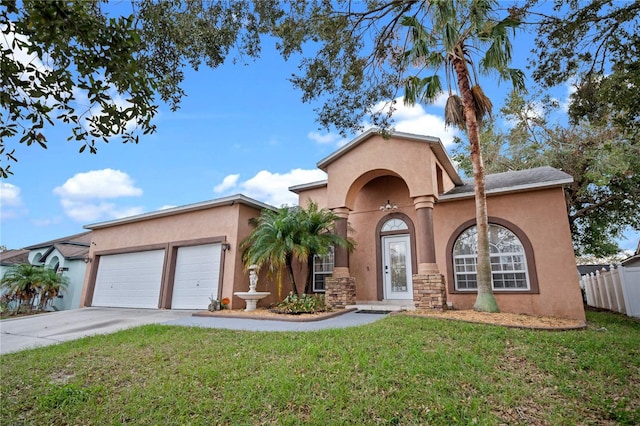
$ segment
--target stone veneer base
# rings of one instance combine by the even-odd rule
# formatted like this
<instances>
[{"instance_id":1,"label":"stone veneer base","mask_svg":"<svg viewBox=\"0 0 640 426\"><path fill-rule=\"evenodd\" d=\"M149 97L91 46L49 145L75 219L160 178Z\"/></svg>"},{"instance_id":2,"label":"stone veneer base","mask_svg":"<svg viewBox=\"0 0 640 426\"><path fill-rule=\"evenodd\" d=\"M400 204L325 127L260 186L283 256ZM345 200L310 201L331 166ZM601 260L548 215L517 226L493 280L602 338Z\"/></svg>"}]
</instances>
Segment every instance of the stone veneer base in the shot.
<instances>
[{"instance_id":1,"label":"stone veneer base","mask_svg":"<svg viewBox=\"0 0 640 426\"><path fill-rule=\"evenodd\" d=\"M328 307L335 308L344 308L350 305L354 305L356 301L356 282L355 277L342 277L338 278L327 278L325 281L325 303Z\"/></svg>"},{"instance_id":2,"label":"stone veneer base","mask_svg":"<svg viewBox=\"0 0 640 426\"><path fill-rule=\"evenodd\" d=\"M444 275L437 273L431 274L417 274L412 276L413 292L414 302L417 310L432 310L443 311L447 309L446 290Z\"/></svg>"}]
</instances>

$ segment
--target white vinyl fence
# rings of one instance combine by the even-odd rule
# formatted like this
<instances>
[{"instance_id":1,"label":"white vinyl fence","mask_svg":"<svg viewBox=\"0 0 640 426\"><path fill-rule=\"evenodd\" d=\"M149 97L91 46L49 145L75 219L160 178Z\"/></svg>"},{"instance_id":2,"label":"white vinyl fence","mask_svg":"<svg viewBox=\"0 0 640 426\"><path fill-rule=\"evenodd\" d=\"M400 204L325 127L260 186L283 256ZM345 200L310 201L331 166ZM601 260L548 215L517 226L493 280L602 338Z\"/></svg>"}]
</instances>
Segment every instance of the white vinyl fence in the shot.
<instances>
[{"instance_id":1,"label":"white vinyl fence","mask_svg":"<svg viewBox=\"0 0 640 426\"><path fill-rule=\"evenodd\" d=\"M580 286L584 289L586 294L587 304L594 307L607 309L625 314L629 316L640 318L640 267L628 267L611 265L609 271L597 271L581 277Z\"/></svg>"}]
</instances>

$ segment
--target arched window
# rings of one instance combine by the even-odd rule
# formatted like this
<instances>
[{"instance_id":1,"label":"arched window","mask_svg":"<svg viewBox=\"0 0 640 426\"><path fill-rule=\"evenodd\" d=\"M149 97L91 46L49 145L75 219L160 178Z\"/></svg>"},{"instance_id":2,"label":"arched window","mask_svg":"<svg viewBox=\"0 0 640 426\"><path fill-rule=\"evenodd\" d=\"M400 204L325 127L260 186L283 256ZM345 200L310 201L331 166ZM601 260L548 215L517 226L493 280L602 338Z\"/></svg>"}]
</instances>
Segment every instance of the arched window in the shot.
<instances>
[{"instance_id":1,"label":"arched window","mask_svg":"<svg viewBox=\"0 0 640 426\"><path fill-rule=\"evenodd\" d=\"M525 250L523 245L516 235L508 229L500 225L489 224L489 238L493 289L503 291L527 291L531 290ZM455 284L455 291L477 291L477 227L473 225L460 234L453 247L453 260Z\"/></svg>"},{"instance_id":2,"label":"arched window","mask_svg":"<svg viewBox=\"0 0 640 426\"><path fill-rule=\"evenodd\" d=\"M408 230L408 226L407 225L403 220L397 218L393 218L385 222L381 229L381 232L385 232L403 230Z\"/></svg>"}]
</instances>

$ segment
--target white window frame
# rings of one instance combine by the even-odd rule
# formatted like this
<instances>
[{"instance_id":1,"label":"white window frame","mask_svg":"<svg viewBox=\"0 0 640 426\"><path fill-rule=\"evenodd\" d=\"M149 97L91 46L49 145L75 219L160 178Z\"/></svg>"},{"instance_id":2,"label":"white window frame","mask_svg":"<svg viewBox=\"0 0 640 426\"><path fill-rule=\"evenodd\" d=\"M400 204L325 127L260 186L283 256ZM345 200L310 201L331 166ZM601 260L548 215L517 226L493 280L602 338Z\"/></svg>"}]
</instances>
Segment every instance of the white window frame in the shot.
<instances>
[{"instance_id":1,"label":"white window frame","mask_svg":"<svg viewBox=\"0 0 640 426\"><path fill-rule=\"evenodd\" d=\"M508 247L516 247L516 250L504 250L495 242L490 241L490 253L492 273L492 287L494 291L507 292L529 292L531 287L526 255L524 246L516 234L504 226L489 223L491 237L491 228L501 228L509 233L512 242ZM466 292L477 292L477 243L473 248L473 253L455 254L460 238L474 238L477 242L477 235L475 224L460 234L454 244L452 256L455 287L455 291ZM514 287L496 287L496 281L504 284L508 282L514 283ZM516 287L525 283L525 287ZM467 234L476 232L473 236ZM466 287L460 286L464 282Z\"/></svg>"},{"instance_id":2,"label":"white window frame","mask_svg":"<svg viewBox=\"0 0 640 426\"><path fill-rule=\"evenodd\" d=\"M325 281L327 277L331 277L333 273L334 264L335 260L333 247L331 247L329 253L325 255L315 255L313 261L313 291L317 293L324 293L326 290L326 285ZM317 276L323 276L322 282L325 288L317 288L316 285L318 281L316 279Z\"/></svg>"}]
</instances>

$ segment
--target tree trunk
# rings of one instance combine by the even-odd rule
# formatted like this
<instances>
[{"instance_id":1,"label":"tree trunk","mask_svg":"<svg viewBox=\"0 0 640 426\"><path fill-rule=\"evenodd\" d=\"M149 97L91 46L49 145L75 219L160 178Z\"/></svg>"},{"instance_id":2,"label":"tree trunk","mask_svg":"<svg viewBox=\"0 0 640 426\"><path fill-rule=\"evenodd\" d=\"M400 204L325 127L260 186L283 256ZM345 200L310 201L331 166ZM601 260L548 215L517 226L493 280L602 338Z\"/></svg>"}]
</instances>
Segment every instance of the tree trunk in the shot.
<instances>
[{"instance_id":1,"label":"tree trunk","mask_svg":"<svg viewBox=\"0 0 640 426\"><path fill-rule=\"evenodd\" d=\"M480 147L480 137L475 104L469 83L468 71L461 59L454 59L453 64L456 71L459 89L461 94L468 137L470 143L471 159L473 167L476 224L477 228L477 296L473 310L485 312L500 312L493 294L491 279L492 275L491 270L488 230L488 217L485 184L485 172Z\"/></svg>"},{"instance_id":2,"label":"tree trunk","mask_svg":"<svg viewBox=\"0 0 640 426\"><path fill-rule=\"evenodd\" d=\"M313 265L314 258L314 254L309 254L308 258L307 259L307 272L305 284L305 291L304 289L305 294L312 294L313 292L313 287L312 283L313 279L313 271L314 263Z\"/></svg>"},{"instance_id":3,"label":"tree trunk","mask_svg":"<svg viewBox=\"0 0 640 426\"><path fill-rule=\"evenodd\" d=\"M294 273L292 265L292 257L291 255L287 255L286 262L286 267L290 282L292 287L292 291L297 295L299 295L298 293L297 286L296 286Z\"/></svg>"}]
</instances>

